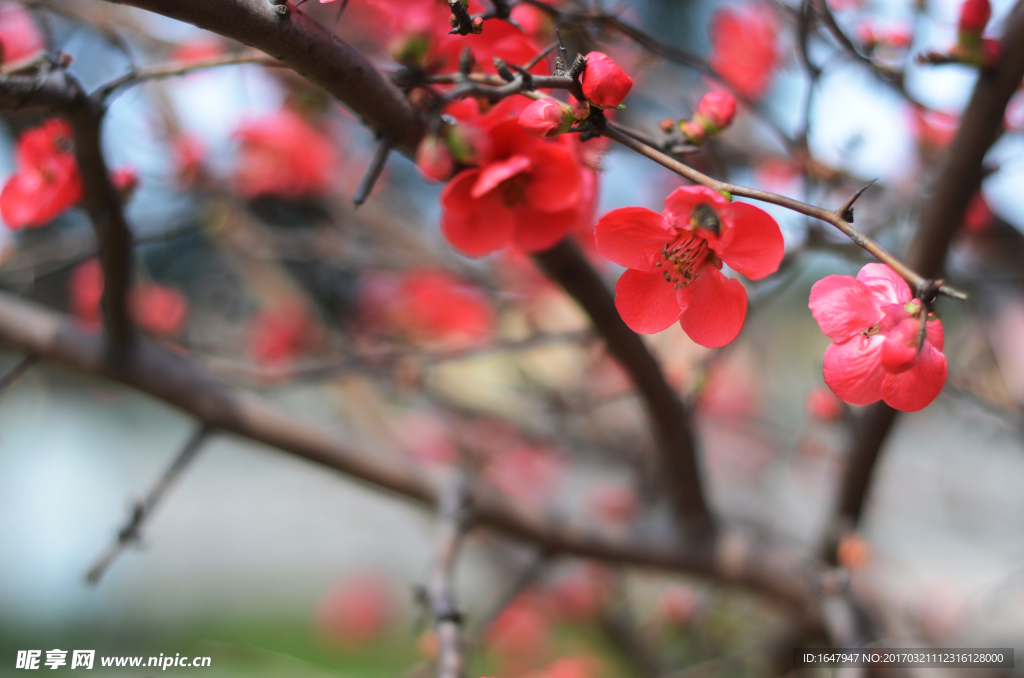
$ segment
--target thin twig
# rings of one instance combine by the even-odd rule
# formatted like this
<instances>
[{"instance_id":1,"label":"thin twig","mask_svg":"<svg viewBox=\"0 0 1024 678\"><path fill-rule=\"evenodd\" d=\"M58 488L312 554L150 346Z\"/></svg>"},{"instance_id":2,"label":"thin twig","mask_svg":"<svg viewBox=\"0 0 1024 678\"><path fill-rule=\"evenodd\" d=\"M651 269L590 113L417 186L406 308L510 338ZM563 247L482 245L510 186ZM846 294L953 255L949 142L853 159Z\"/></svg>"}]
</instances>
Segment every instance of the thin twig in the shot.
<instances>
[{"instance_id":1,"label":"thin twig","mask_svg":"<svg viewBox=\"0 0 1024 678\"><path fill-rule=\"evenodd\" d=\"M89 584L96 585L121 553L129 546L140 541L143 525L150 517L169 488L188 466L201 448L211 431L206 425L199 425L174 459L161 475L143 500L136 501L126 525L119 530L116 540L112 542L86 574L86 580Z\"/></svg>"},{"instance_id":2,"label":"thin twig","mask_svg":"<svg viewBox=\"0 0 1024 678\"><path fill-rule=\"evenodd\" d=\"M457 605L453 579L457 555L463 537L470 525L471 520L468 501L467 479L461 470L454 470L438 495L438 531L435 558L426 592L427 599L438 640L437 678L465 678L465 645L462 632L463 616Z\"/></svg>"},{"instance_id":3,"label":"thin twig","mask_svg":"<svg viewBox=\"0 0 1024 678\"><path fill-rule=\"evenodd\" d=\"M357 207L363 204L369 196L383 171L393 146L393 142L387 137L382 137L378 141L371 161L353 197L353 203Z\"/></svg>"},{"instance_id":4,"label":"thin twig","mask_svg":"<svg viewBox=\"0 0 1024 678\"><path fill-rule=\"evenodd\" d=\"M285 67L281 62L262 53L252 53L240 55L214 58L186 63L171 63L137 69L129 72L100 87L94 95L104 101L113 93L119 89L136 85L150 80L163 78L176 77L203 70L225 66L249 64L258 64L270 67Z\"/></svg>"},{"instance_id":5,"label":"thin twig","mask_svg":"<svg viewBox=\"0 0 1024 678\"><path fill-rule=\"evenodd\" d=\"M0 397L6 392L6 390L17 382L33 367L40 361L34 354L29 354L21 360L5 374L0 379Z\"/></svg>"}]
</instances>

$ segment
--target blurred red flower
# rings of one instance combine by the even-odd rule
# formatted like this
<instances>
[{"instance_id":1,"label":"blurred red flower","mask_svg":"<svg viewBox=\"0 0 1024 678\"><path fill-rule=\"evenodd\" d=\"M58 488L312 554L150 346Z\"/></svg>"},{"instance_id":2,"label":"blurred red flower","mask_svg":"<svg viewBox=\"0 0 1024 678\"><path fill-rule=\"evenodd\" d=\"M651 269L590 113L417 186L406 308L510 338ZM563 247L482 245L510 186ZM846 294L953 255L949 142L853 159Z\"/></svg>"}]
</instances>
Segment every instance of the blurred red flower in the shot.
<instances>
[{"instance_id":1,"label":"blurred red flower","mask_svg":"<svg viewBox=\"0 0 1024 678\"><path fill-rule=\"evenodd\" d=\"M823 421L832 421L840 419L845 411L845 407L840 399L827 387L820 386L809 390L806 400L806 410L810 416Z\"/></svg>"},{"instance_id":2,"label":"blurred red flower","mask_svg":"<svg viewBox=\"0 0 1024 678\"><path fill-rule=\"evenodd\" d=\"M272 196L288 199L322 197L333 189L337 156L332 139L312 126L305 118L286 108L273 114L243 123L234 134L240 142L240 151L234 174L234 187L243 197Z\"/></svg>"},{"instance_id":3,"label":"blurred red flower","mask_svg":"<svg viewBox=\"0 0 1024 678\"><path fill-rule=\"evenodd\" d=\"M391 623L393 598L390 583L375 572L353 576L340 583L326 595L317 612L317 625L328 639L347 647L357 647L375 640Z\"/></svg>"},{"instance_id":4,"label":"blurred red flower","mask_svg":"<svg viewBox=\"0 0 1024 678\"><path fill-rule=\"evenodd\" d=\"M683 626L688 625L701 606L700 595L690 586L679 582L668 586L662 591L657 600L656 615L661 622L675 626Z\"/></svg>"},{"instance_id":5,"label":"blurred red flower","mask_svg":"<svg viewBox=\"0 0 1024 678\"><path fill-rule=\"evenodd\" d=\"M866 264L856 278L840 275L826 276L812 287L809 306L823 333L833 340L824 357L824 380L835 394L850 404L863 405L882 399L893 408L904 411L917 411L931 403L942 389L947 375L947 363L942 351L944 341L941 321L935 318L928 321L925 341L919 355L917 350L921 305L913 296L907 283L890 268L882 264Z\"/></svg>"},{"instance_id":6,"label":"blurred red flower","mask_svg":"<svg viewBox=\"0 0 1024 678\"><path fill-rule=\"evenodd\" d=\"M660 215L646 208L632 207L614 210L600 218L596 228L597 249L603 256L627 268L616 285L616 306L627 325L637 333L656 333L677 321L694 342L713 349L728 344L738 335L746 316L747 294L740 281L725 277L720 271L723 262L751 279L760 279L776 271L784 255L784 243L778 224L763 210L744 203L731 203L718 193L702 185L677 189L665 199L665 211Z\"/></svg>"},{"instance_id":7,"label":"blurred red flower","mask_svg":"<svg viewBox=\"0 0 1024 678\"><path fill-rule=\"evenodd\" d=\"M249 323L249 351L257 362L268 367L287 367L309 345L314 329L314 323L304 306L296 302L285 301L263 308Z\"/></svg>"},{"instance_id":8,"label":"blurred red flower","mask_svg":"<svg viewBox=\"0 0 1024 678\"><path fill-rule=\"evenodd\" d=\"M50 119L41 125L25 132L18 140L16 151L17 172L9 178L0 195L0 211L8 227L13 230L29 227L43 226L80 201L83 196L83 184L74 154L71 125L60 119Z\"/></svg>"},{"instance_id":9,"label":"blurred red flower","mask_svg":"<svg viewBox=\"0 0 1024 678\"><path fill-rule=\"evenodd\" d=\"M186 322L188 307L187 299L177 290L151 282L138 284L131 292L129 299L129 310L139 326L157 338L170 338L180 333ZM77 322L85 329L92 331L99 329L102 323L101 302L104 285L103 271L98 259L92 258L75 267L69 279L70 310Z\"/></svg>"},{"instance_id":10,"label":"blurred red flower","mask_svg":"<svg viewBox=\"0 0 1024 678\"><path fill-rule=\"evenodd\" d=\"M712 52L709 61L715 71L741 94L750 99L760 98L766 91L779 58L776 46L776 37L779 29L777 17L771 8L761 3L737 8L723 8L716 11L712 18L709 30Z\"/></svg>"}]
</instances>

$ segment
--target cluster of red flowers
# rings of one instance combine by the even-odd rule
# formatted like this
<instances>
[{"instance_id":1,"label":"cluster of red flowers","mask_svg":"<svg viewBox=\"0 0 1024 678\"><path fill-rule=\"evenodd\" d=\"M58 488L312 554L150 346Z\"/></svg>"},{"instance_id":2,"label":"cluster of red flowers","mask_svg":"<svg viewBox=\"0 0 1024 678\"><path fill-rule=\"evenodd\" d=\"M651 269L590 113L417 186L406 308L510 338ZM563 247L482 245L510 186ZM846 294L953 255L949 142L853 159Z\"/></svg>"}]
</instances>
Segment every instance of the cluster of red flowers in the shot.
<instances>
[{"instance_id":1,"label":"cluster of red flowers","mask_svg":"<svg viewBox=\"0 0 1024 678\"><path fill-rule=\"evenodd\" d=\"M186 298L179 291L151 282L139 283L132 291L129 301L131 313L138 324L153 336L160 338L173 338L182 332L187 318L188 306ZM69 291L71 311L78 323L85 329L92 331L98 330L101 324L101 300L104 287L103 273L98 259L91 259L79 265L73 272L69 281Z\"/></svg>"},{"instance_id":2,"label":"cluster of red flowers","mask_svg":"<svg viewBox=\"0 0 1024 678\"><path fill-rule=\"evenodd\" d=\"M14 230L45 225L80 201L83 195L83 185L73 150L72 130L68 123L60 119L51 119L40 126L27 131L19 138L16 150L17 171L6 183L0 196L0 211L8 228Z\"/></svg>"}]
</instances>

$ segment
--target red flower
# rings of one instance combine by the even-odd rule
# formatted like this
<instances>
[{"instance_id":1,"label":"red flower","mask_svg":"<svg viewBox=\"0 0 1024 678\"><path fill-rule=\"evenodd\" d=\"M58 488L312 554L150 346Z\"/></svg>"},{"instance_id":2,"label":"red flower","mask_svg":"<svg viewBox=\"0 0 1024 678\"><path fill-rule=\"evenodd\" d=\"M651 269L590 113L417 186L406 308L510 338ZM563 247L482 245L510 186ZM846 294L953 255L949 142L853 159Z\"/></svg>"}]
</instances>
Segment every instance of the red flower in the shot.
<instances>
[{"instance_id":1,"label":"red flower","mask_svg":"<svg viewBox=\"0 0 1024 678\"><path fill-rule=\"evenodd\" d=\"M982 193L978 191L974 195L969 203L964 216L963 226L971 233L982 233L986 231L992 223L994 216L990 208L984 198Z\"/></svg>"},{"instance_id":2,"label":"red flower","mask_svg":"<svg viewBox=\"0 0 1024 678\"><path fill-rule=\"evenodd\" d=\"M680 129L693 144L702 144L706 137L720 132L731 123L735 114L736 106L735 96L726 92L710 92L702 97L695 112L693 120L680 123Z\"/></svg>"},{"instance_id":3,"label":"red flower","mask_svg":"<svg viewBox=\"0 0 1024 678\"><path fill-rule=\"evenodd\" d=\"M128 201L132 196L138 187L139 183L139 176L137 171L131 167L123 167L112 171L110 177L112 183L119 193L123 203Z\"/></svg>"},{"instance_id":4,"label":"red flower","mask_svg":"<svg viewBox=\"0 0 1024 678\"><path fill-rule=\"evenodd\" d=\"M913 296L909 287L890 267L880 264L868 264L862 268L856 279L849 276L832 275L820 280L812 287L809 306L822 331L835 342L826 351L824 362L824 379L834 393L849 404L864 405L882 399L892 407L904 411L917 411L928 405L940 392L947 376L947 363L943 353L943 330L940 320L928 320L924 344L919 355L917 349L921 305Z\"/></svg>"},{"instance_id":5,"label":"red flower","mask_svg":"<svg viewBox=\"0 0 1024 678\"><path fill-rule=\"evenodd\" d=\"M321 604L317 616L318 625L321 631L326 633L329 639L350 647L364 645L379 636L390 623L393 598L389 582L378 574L370 573L352 577L329 592Z\"/></svg>"},{"instance_id":6,"label":"red flower","mask_svg":"<svg viewBox=\"0 0 1024 678\"><path fill-rule=\"evenodd\" d=\"M685 626L689 624L701 606L701 600L699 595L692 587L685 584L678 583L667 586L661 593L657 602L657 618L667 624L674 626Z\"/></svg>"},{"instance_id":7,"label":"red flower","mask_svg":"<svg viewBox=\"0 0 1024 678\"><path fill-rule=\"evenodd\" d=\"M492 331L493 315L489 302L480 290L443 271L419 270L406 273L399 278L388 276L371 276L361 291L360 303L364 320L370 325L381 324L400 332L413 341L440 342L459 344L471 343L487 336Z\"/></svg>"},{"instance_id":8,"label":"red flower","mask_svg":"<svg viewBox=\"0 0 1024 678\"><path fill-rule=\"evenodd\" d=\"M530 136L541 138L551 138L567 132L575 121L572 108L561 102L550 98L546 98L535 101L528 106L519 117L519 124Z\"/></svg>"},{"instance_id":9,"label":"red flower","mask_svg":"<svg viewBox=\"0 0 1024 678\"><path fill-rule=\"evenodd\" d=\"M202 142L194 136L187 134L181 134L174 138L172 144L172 152L178 180L183 188L188 188L195 184L201 177L203 173L203 161L205 154Z\"/></svg>"},{"instance_id":10,"label":"red flower","mask_svg":"<svg viewBox=\"0 0 1024 678\"><path fill-rule=\"evenodd\" d=\"M283 110L260 119L244 123L234 134L241 142L240 154L234 176L235 187L246 199L266 195L292 199L323 196L333 189L334 172L337 156L331 139L313 127L304 118L289 110Z\"/></svg>"},{"instance_id":11,"label":"red flower","mask_svg":"<svg viewBox=\"0 0 1024 678\"><path fill-rule=\"evenodd\" d=\"M156 284L149 283L141 286L134 290L131 296L132 313L138 324L155 337L168 338L179 334L185 325L187 313L187 300L181 293L173 289Z\"/></svg>"},{"instance_id":12,"label":"red flower","mask_svg":"<svg viewBox=\"0 0 1024 678\"><path fill-rule=\"evenodd\" d=\"M599 52L590 52L587 56L587 64L582 76L582 86L583 92L589 102L601 108L616 108L628 94L631 89L633 81L615 62L604 54Z\"/></svg>"},{"instance_id":13,"label":"red flower","mask_svg":"<svg viewBox=\"0 0 1024 678\"><path fill-rule=\"evenodd\" d=\"M83 195L83 185L76 161L72 151L72 131L70 125L61 119L51 119L40 126L27 131L19 138L16 151L17 171L7 182L0 194L0 211L8 227L13 230L29 227L43 226L80 201Z\"/></svg>"},{"instance_id":14,"label":"red flower","mask_svg":"<svg viewBox=\"0 0 1024 678\"><path fill-rule=\"evenodd\" d=\"M632 207L615 210L602 217L596 227L597 250L605 257L628 268L616 285L616 306L627 325L639 334L659 332L678 320L686 333L698 344L712 348L728 344L736 337L743 325L747 303L746 293L740 281L725 277L720 271L723 262L751 279L760 279L776 271L784 253L784 244L780 229L774 219L761 209L744 203L731 203L718 193L705 186L677 188L665 201L665 211L660 215L646 208Z\"/></svg>"},{"instance_id":15,"label":"red flower","mask_svg":"<svg viewBox=\"0 0 1024 678\"><path fill-rule=\"evenodd\" d=\"M498 452L493 455L483 473L484 482L512 497L539 504L549 497L561 478L563 470L562 464L554 454L544 448L521 445L514 448Z\"/></svg>"},{"instance_id":16,"label":"red flower","mask_svg":"<svg viewBox=\"0 0 1024 678\"><path fill-rule=\"evenodd\" d=\"M714 70L740 93L749 98L756 99L764 94L770 81L772 73L779 59L775 45L778 28L778 21L773 11L763 4L738 9L726 8L717 10L713 16L709 31L712 47L712 53L709 61Z\"/></svg>"},{"instance_id":17,"label":"red flower","mask_svg":"<svg viewBox=\"0 0 1024 678\"><path fill-rule=\"evenodd\" d=\"M313 322L305 308L298 303L283 302L260 311L251 322L249 326L249 349L252 356L261 364L272 367L283 367L291 363L310 342L309 338L314 332Z\"/></svg>"},{"instance_id":18,"label":"red flower","mask_svg":"<svg viewBox=\"0 0 1024 678\"><path fill-rule=\"evenodd\" d=\"M454 247L471 256L481 256L513 244L528 252L538 251L553 245L585 218L589 206L584 200L584 176L570 143L562 139L543 141L526 135L516 120L507 120L489 131L494 149L490 161L479 168L469 169L457 174L445 187L440 198L443 209L442 230L446 238Z\"/></svg>"},{"instance_id":19,"label":"red flower","mask_svg":"<svg viewBox=\"0 0 1024 678\"><path fill-rule=\"evenodd\" d=\"M983 32L988 23L991 16L991 8L989 0L965 0L961 6L958 24L958 31L961 33L972 34L979 37Z\"/></svg>"},{"instance_id":20,"label":"red flower","mask_svg":"<svg viewBox=\"0 0 1024 678\"><path fill-rule=\"evenodd\" d=\"M6 67L22 62L28 61L44 50L45 42L30 12L20 5L6 3L0 6L0 62Z\"/></svg>"}]
</instances>

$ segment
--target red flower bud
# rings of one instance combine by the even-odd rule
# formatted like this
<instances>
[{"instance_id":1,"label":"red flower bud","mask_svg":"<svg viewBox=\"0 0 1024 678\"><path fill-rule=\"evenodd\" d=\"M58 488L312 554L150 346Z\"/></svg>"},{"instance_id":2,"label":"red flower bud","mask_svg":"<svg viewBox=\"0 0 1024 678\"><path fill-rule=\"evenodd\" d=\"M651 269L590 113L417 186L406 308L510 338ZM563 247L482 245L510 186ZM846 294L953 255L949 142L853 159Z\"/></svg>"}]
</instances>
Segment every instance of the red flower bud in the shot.
<instances>
[{"instance_id":1,"label":"red flower bud","mask_svg":"<svg viewBox=\"0 0 1024 678\"><path fill-rule=\"evenodd\" d=\"M572 115L578 121L586 120L590 115L590 106L588 102L584 100L585 101L574 101L571 107Z\"/></svg>"},{"instance_id":2,"label":"red flower bud","mask_svg":"<svg viewBox=\"0 0 1024 678\"><path fill-rule=\"evenodd\" d=\"M587 55L587 64L582 76L582 86L584 94L590 103L601 108L614 108L618 106L630 91L633 81L616 63L604 54L599 52L592 52Z\"/></svg>"},{"instance_id":3,"label":"red flower bud","mask_svg":"<svg viewBox=\"0 0 1024 678\"><path fill-rule=\"evenodd\" d=\"M710 92L701 99L697 108L694 120L703 125L709 134L717 133L729 125L734 117L736 108L736 101L733 95L726 92Z\"/></svg>"},{"instance_id":4,"label":"red flower bud","mask_svg":"<svg viewBox=\"0 0 1024 678\"><path fill-rule=\"evenodd\" d=\"M540 138L552 138L568 131L575 119L572 110L569 106L554 99L547 98L535 101L528 106L519 117L519 124L528 135Z\"/></svg>"},{"instance_id":5,"label":"red flower bud","mask_svg":"<svg viewBox=\"0 0 1024 678\"><path fill-rule=\"evenodd\" d=\"M976 35L982 34L991 16L991 8L989 0L966 0L961 6L958 28L961 33L968 33Z\"/></svg>"},{"instance_id":6,"label":"red flower bud","mask_svg":"<svg viewBox=\"0 0 1024 678\"><path fill-rule=\"evenodd\" d=\"M123 203L126 203L134 193L138 186L139 182L139 178L137 172L132 167L124 167L113 171L111 174L111 182L117 190Z\"/></svg>"},{"instance_id":7,"label":"red flower bud","mask_svg":"<svg viewBox=\"0 0 1024 678\"><path fill-rule=\"evenodd\" d=\"M425 177L438 181L447 181L451 176L454 170L454 161L447 145L437 135L427 135L421 142L417 150L416 159L417 166Z\"/></svg>"}]
</instances>

